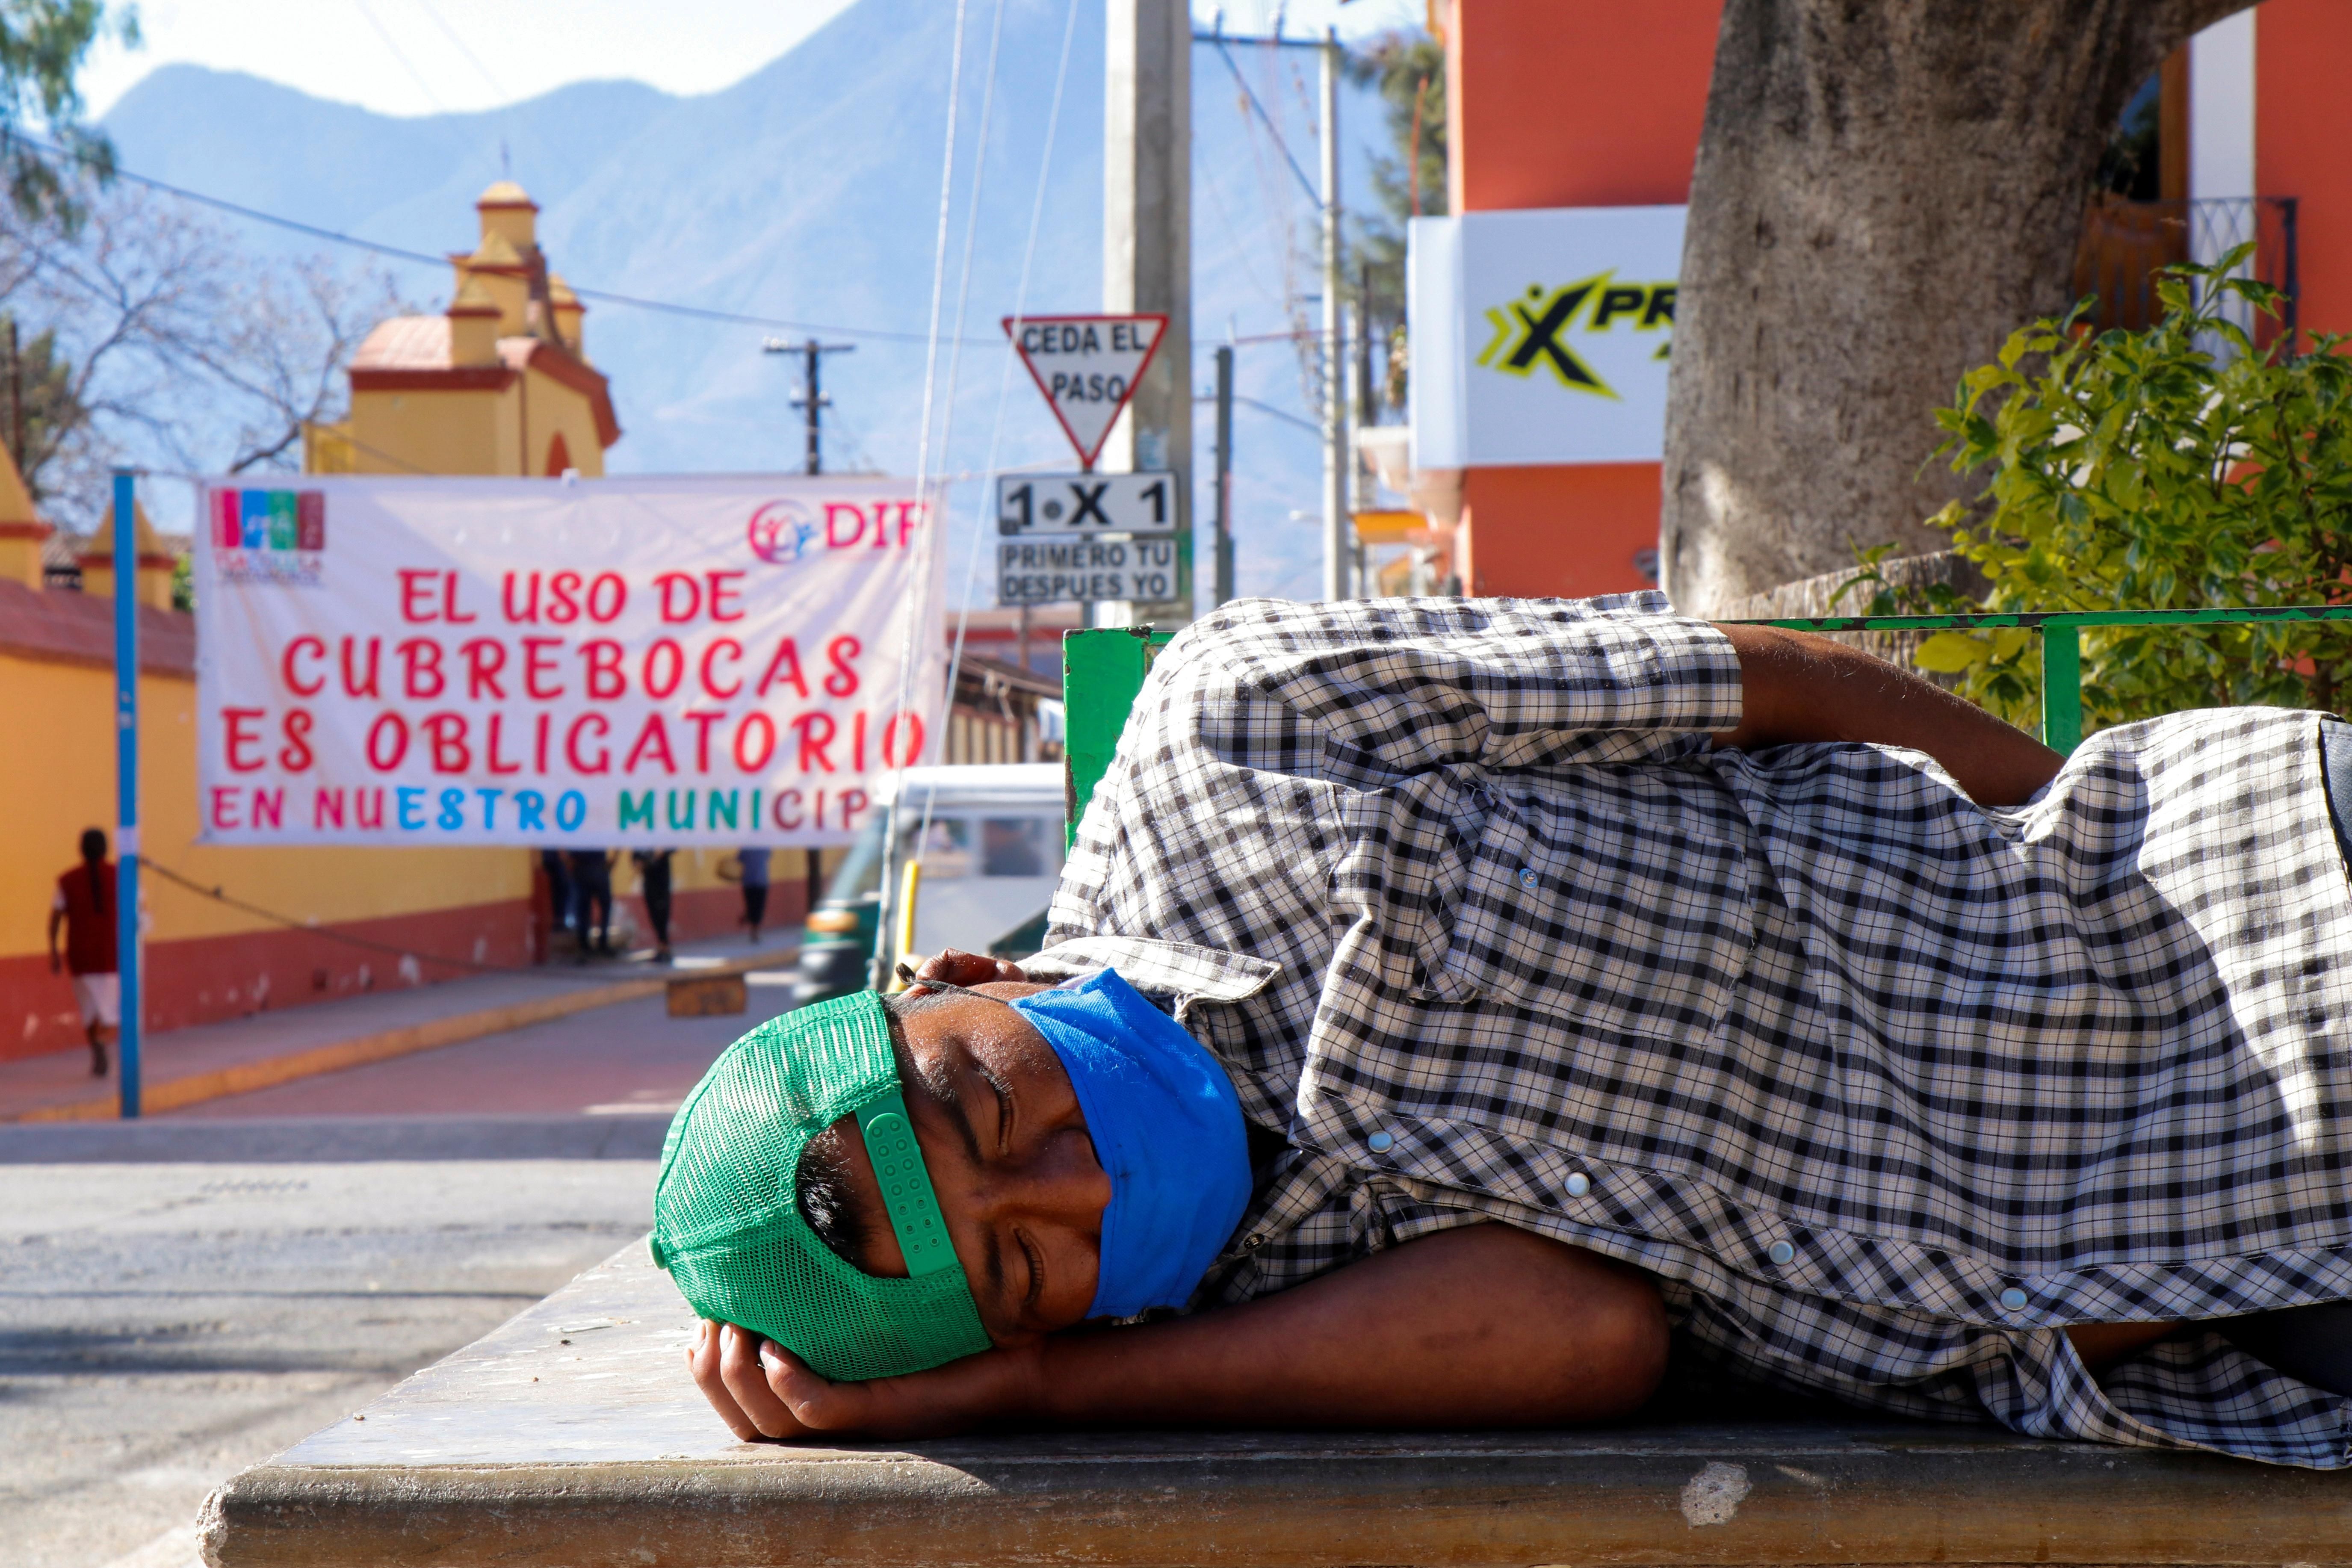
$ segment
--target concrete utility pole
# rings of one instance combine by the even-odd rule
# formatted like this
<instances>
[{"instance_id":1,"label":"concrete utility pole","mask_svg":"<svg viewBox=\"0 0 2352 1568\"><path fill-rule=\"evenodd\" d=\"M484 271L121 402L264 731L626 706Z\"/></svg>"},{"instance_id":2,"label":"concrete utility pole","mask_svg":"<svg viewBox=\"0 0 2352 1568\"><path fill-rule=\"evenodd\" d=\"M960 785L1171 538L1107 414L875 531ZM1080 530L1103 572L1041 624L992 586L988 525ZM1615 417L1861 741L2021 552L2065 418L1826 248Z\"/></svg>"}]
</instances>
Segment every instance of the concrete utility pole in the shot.
<instances>
[{"instance_id":1,"label":"concrete utility pole","mask_svg":"<svg viewBox=\"0 0 2352 1568\"><path fill-rule=\"evenodd\" d=\"M1322 328L1326 432L1324 476L1325 522L1323 597L1337 601L1349 596L1353 539L1349 511L1347 400L1348 362L1343 334L1338 100L1341 57L1335 29L1330 31L1320 52L1322 244L1323 247Z\"/></svg>"},{"instance_id":2,"label":"concrete utility pole","mask_svg":"<svg viewBox=\"0 0 2352 1568\"><path fill-rule=\"evenodd\" d=\"M1162 312L1170 321L1151 363L1096 466L1105 471L1172 470L1178 506L1181 597L1162 603L1108 602L1094 606L1093 624L1179 626L1192 619L1192 428L1190 226L1192 25L1186 0L1107 0L1103 309L1108 313Z\"/></svg>"},{"instance_id":3,"label":"concrete utility pole","mask_svg":"<svg viewBox=\"0 0 2352 1568\"><path fill-rule=\"evenodd\" d=\"M798 353L804 357L804 395L792 399L792 406L803 409L805 436L804 472L811 476L822 474L821 412L833 402L822 394L820 377L822 356L827 353L854 352L856 344L824 344L812 338L797 343L779 339L768 339L762 344L764 353Z\"/></svg>"},{"instance_id":4,"label":"concrete utility pole","mask_svg":"<svg viewBox=\"0 0 2352 1568\"><path fill-rule=\"evenodd\" d=\"M1215 349L1214 583L1213 602L1219 605L1235 597L1234 557L1232 526L1233 423L1234 350L1229 343Z\"/></svg>"}]
</instances>

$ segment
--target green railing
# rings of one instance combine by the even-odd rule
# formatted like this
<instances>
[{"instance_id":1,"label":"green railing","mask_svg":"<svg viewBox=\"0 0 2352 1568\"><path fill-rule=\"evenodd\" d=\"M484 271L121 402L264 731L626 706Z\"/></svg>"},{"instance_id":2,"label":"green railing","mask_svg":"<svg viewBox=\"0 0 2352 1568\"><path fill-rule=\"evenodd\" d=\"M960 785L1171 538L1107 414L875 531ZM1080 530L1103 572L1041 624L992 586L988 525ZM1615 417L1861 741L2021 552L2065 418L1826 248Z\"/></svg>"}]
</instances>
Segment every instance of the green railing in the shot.
<instances>
[{"instance_id":1,"label":"green railing","mask_svg":"<svg viewBox=\"0 0 2352 1568\"><path fill-rule=\"evenodd\" d=\"M2028 629L2040 636L2042 654L2042 740L2062 753L2071 752L2083 738L2080 633L2084 628L2352 620L2352 605L2179 610L2065 612L1936 616L1869 616L1763 619L1739 623L1827 633ZM1068 825L1072 836L1097 782L1108 769L1129 713L1144 683L1151 658L1171 634L1139 627L1072 631L1064 637Z\"/></svg>"}]
</instances>

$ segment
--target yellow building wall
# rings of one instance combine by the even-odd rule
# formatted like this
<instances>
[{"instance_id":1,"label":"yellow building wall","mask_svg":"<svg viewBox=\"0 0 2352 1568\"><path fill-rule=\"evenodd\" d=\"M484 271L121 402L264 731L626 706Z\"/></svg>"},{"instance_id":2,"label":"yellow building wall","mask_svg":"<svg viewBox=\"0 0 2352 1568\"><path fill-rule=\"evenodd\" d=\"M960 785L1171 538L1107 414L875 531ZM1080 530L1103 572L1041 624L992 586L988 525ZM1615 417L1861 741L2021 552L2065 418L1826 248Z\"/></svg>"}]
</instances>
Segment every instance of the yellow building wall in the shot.
<instances>
[{"instance_id":1,"label":"yellow building wall","mask_svg":"<svg viewBox=\"0 0 2352 1568\"><path fill-rule=\"evenodd\" d=\"M502 392L488 390L383 391L354 392L349 424L353 443L351 459L353 472L515 475L517 392Z\"/></svg>"},{"instance_id":2,"label":"yellow building wall","mask_svg":"<svg viewBox=\"0 0 2352 1568\"><path fill-rule=\"evenodd\" d=\"M586 396L533 370L528 374L529 441L526 473L531 476L545 476L549 448L556 433L562 433L572 467L589 479L604 475L604 449L598 438L593 405Z\"/></svg>"}]
</instances>

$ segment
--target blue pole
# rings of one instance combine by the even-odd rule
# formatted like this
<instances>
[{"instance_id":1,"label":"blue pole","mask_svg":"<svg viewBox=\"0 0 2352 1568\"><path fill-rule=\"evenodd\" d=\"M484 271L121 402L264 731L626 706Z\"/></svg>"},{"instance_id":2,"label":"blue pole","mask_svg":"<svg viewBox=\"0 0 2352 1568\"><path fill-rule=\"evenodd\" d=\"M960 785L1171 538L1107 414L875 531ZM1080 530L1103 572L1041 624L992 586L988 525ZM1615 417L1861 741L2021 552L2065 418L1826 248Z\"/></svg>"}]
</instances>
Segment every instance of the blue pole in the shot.
<instances>
[{"instance_id":1,"label":"blue pole","mask_svg":"<svg viewBox=\"0 0 2352 1568\"><path fill-rule=\"evenodd\" d=\"M115 661L118 795L117 829L118 911L120 1115L131 1120L141 1116L142 952L140 944L138 774L138 643L136 613L138 576L134 477L129 469L113 472Z\"/></svg>"}]
</instances>

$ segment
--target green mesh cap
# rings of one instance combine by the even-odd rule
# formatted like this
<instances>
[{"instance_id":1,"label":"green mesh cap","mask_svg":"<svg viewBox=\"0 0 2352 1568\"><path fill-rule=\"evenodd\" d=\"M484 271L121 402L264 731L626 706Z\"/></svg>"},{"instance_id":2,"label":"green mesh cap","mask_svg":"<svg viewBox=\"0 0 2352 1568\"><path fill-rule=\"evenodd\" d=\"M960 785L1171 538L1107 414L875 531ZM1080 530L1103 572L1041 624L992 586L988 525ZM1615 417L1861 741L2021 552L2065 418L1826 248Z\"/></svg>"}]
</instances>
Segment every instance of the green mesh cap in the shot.
<instances>
[{"instance_id":1,"label":"green mesh cap","mask_svg":"<svg viewBox=\"0 0 2352 1568\"><path fill-rule=\"evenodd\" d=\"M878 995L866 992L793 1011L746 1035L722 1055L684 1103L669 1128L656 1189L652 1253L698 1313L760 1333L786 1347L828 1380L864 1380L920 1371L991 1347L969 1285L949 1237L903 1100L887 1023ZM839 1118L856 1113L910 1273L905 1279L871 1277L839 1257L810 1228L795 1203L795 1179L804 1146Z\"/></svg>"}]
</instances>

